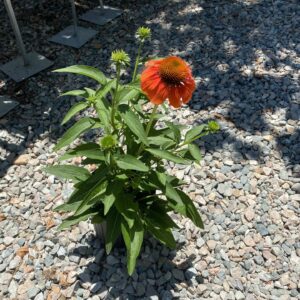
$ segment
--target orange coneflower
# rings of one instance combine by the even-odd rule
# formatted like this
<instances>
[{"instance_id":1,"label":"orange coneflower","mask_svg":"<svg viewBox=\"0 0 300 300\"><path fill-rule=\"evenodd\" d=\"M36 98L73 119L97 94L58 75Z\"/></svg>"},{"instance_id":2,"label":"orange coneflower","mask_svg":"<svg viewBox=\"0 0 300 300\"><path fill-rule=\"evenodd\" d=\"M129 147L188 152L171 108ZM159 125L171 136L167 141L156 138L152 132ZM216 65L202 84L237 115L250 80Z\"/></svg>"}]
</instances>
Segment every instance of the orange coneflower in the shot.
<instances>
[{"instance_id":1,"label":"orange coneflower","mask_svg":"<svg viewBox=\"0 0 300 300\"><path fill-rule=\"evenodd\" d=\"M146 63L146 68L141 75L141 87L144 92L152 103L157 105L162 103L167 99L172 107L179 108L184 103L186 103L190 100L195 89L195 82L190 68L185 61L178 57L172 56L163 59L153 60Z\"/></svg>"}]
</instances>

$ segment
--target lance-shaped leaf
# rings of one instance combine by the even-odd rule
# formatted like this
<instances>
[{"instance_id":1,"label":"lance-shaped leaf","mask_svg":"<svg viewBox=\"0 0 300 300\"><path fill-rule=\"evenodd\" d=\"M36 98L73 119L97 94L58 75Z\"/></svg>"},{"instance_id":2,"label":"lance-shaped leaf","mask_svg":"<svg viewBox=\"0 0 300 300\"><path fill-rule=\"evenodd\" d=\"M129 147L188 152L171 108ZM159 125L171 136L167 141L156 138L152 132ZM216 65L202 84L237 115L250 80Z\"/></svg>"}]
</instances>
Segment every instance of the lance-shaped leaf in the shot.
<instances>
[{"instance_id":1,"label":"lance-shaped leaf","mask_svg":"<svg viewBox=\"0 0 300 300\"><path fill-rule=\"evenodd\" d=\"M145 219L146 223L146 227L149 232L157 239L170 248L173 249L176 247L176 242L174 238L170 228L163 227L163 223L159 224L160 220L157 220L154 224L153 220L146 217Z\"/></svg>"},{"instance_id":2,"label":"lance-shaped leaf","mask_svg":"<svg viewBox=\"0 0 300 300\"><path fill-rule=\"evenodd\" d=\"M106 230L105 245L106 253L108 254L110 253L115 242L118 237L120 237L121 233L121 220L122 218L118 211L113 207L112 207L108 213L106 219L107 223Z\"/></svg>"},{"instance_id":3,"label":"lance-shaped leaf","mask_svg":"<svg viewBox=\"0 0 300 300\"><path fill-rule=\"evenodd\" d=\"M201 153L198 146L192 143L188 145L188 148L190 153L195 160L199 162L201 161L202 157Z\"/></svg>"},{"instance_id":4,"label":"lance-shaped leaf","mask_svg":"<svg viewBox=\"0 0 300 300\"><path fill-rule=\"evenodd\" d=\"M72 73L81 75L86 76L95 80L101 84L103 85L106 84L107 79L106 78L104 74L99 70L96 68L84 65L74 65L64 68L55 70L54 72L67 73Z\"/></svg>"},{"instance_id":5,"label":"lance-shaped leaf","mask_svg":"<svg viewBox=\"0 0 300 300\"><path fill-rule=\"evenodd\" d=\"M123 237L127 250L127 269L130 276L134 271L136 263L137 258L140 252L141 247L143 242L144 233L144 229L143 225L139 219L136 220L132 228L129 227L127 222L123 219L122 218L121 225L121 229Z\"/></svg>"},{"instance_id":6,"label":"lance-shaped leaf","mask_svg":"<svg viewBox=\"0 0 300 300\"><path fill-rule=\"evenodd\" d=\"M131 155L123 155L116 158L116 162L119 168L126 170L135 170L143 172L145 172L149 171L149 168L142 162L133 156Z\"/></svg>"},{"instance_id":7,"label":"lance-shaped leaf","mask_svg":"<svg viewBox=\"0 0 300 300\"><path fill-rule=\"evenodd\" d=\"M85 195L75 213L75 215L79 215L84 211L90 207L94 206L96 202L100 202L101 200L100 196L104 195L105 192L107 188L108 182L107 180L103 180L103 181L98 182L95 184L93 186Z\"/></svg>"},{"instance_id":8,"label":"lance-shaped leaf","mask_svg":"<svg viewBox=\"0 0 300 300\"><path fill-rule=\"evenodd\" d=\"M58 165L54 166L49 166L43 169L47 172L59 178L66 179L70 179L76 182L81 181L87 180L89 178L90 174L88 170L82 167L75 166L71 165Z\"/></svg>"},{"instance_id":9,"label":"lance-shaped leaf","mask_svg":"<svg viewBox=\"0 0 300 300\"><path fill-rule=\"evenodd\" d=\"M88 107L89 105L89 103L87 102L79 102L77 103L71 107L71 108L67 113L64 118L61 124L62 125L63 125L67 122L76 114L80 111Z\"/></svg>"},{"instance_id":10,"label":"lance-shaped leaf","mask_svg":"<svg viewBox=\"0 0 300 300\"><path fill-rule=\"evenodd\" d=\"M101 160L104 161L105 159L105 157L103 151L100 150L100 146L98 144L94 143L88 143L77 146L76 148L75 148L68 151L63 155L60 158L61 161L75 157L84 156L91 159Z\"/></svg>"},{"instance_id":11,"label":"lance-shaped leaf","mask_svg":"<svg viewBox=\"0 0 300 300\"><path fill-rule=\"evenodd\" d=\"M61 230L65 229L82 221L86 221L89 218L95 216L98 212L91 208L83 212L82 213L82 214L74 216L71 216L65 219L58 228L60 230Z\"/></svg>"},{"instance_id":12,"label":"lance-shaped leaf","mask_svg":"<svg viewBox=\"0 0 300 300\"><path fill-rule=\"evenodd\" d=\"M69 91L65 92L59 96L76 96L84 98L88 97L88 95L86 91L82 90L71 90L73 91Z\"/></svg>"},{"instance_id":13,"label":"lance-shaped leaf","mask_svg":"<svg viewBox=\"0 0 300 300\"><path fill-rule=\"evenodd\" d=\"M84 199L91 189L93 189L98 183L102 181L106 178L108 173L108 169L103 165L98 169L86 180L80 183L75 186L76 188L75 190L70 197L67 202L55 208L56 211L70 212L74 212L78 209L81 204L83 199Z\"/></svg>"},{"instance_id":14,"label":"lance-shaped leaf","mask_svg":"<svg viewBox=\"0 0 300 300\"><path fill-rule=\"evenodd\" d=\"M119 110L122 117L124 121L128 127L140 140L142 142L146 145L148 145L149 144L147 138L144 128L138 116L130 109L128 105L119 105Z\"/></svg>"},{"instance_id":15,"label":"lance-shaped leaf","mask_svg":"<svg viewBox=\"0 0 300 300\"><path fill-rule=\"evenodd\" d=\"M109 80L108 83L107 83L98 90L97 89L96 95L95 95L97 99L100 99L105 98L108 93L113 89L115 89L116 85L116 79L111 79L113 80Z\"/></svg>"},{"instance_id":16,"label":"lance-shaped leaf","mask_svg":"<svg viewBox=\"0 0 300 300\"><path fill-rule=\"evenodd\" d=\"M102 201L104 205L104 215L106 215L116 200L120 195L123 190L124 180L115 180L109 184L104 195L103 194L103 199Z\"/></svg>"},{"instance_id":17,"label":"lance-shaped leaf","mask_svg":"<svg viewBox=\"0 0 300 300\"><path fill-rule=\"evenodd\" d=\"M178 193L180 197L186 208L186 212L185 216L189 218L194 224L200 228L204 228L203 222L199 213L193 203L192 199L186 194L180 190L177 190Z\"/></svg>"},{"instance_id":18,"label":"lance-shaped leaf","mask_svg":"<svg viewBox=\"0 0 300 300\"><path fill-rule=\"evenodd\" d=\"M208 129L208 126L205 124L204 124L194 127L187 132L185 136L185 143L189 143L199 138L203 132L203 131Z\"/></svg>"},{"instance_id":19,"label":"lance-shaped leaf","mask_svg":"<svg viewBox=\"0 0 300 300\"><path fill-rule=\"evenodd\" d=\"M105 129L107 133L109 132L110 124L110 111L108 106L106 102L101 99L97 99L95 103L95 108L99 118Z\"/></svg>"},{"instance_id":20,"label":"lance-shaped leaf","mask_svg":"<svg viewBox=\"0 0 300 300\"><path fill-rule=\"evenodd\" d=\"M137 90L132 88L124 87L124 88L119 90L116 96L116 102L119 104L126 104L133 99L137 98L140 95L140 91Z\"/></svg>"},{"instance_id":21,"label":"lance-shaped leaf","mask_svg":"<svg viewBox=\"0 0 300 300\"><path fill-rule=\"evenodd\" d=\"M83 133L90 129L94 126L96 125L96 123L94 119L87 117L81 119L77 122L70 128L66 131L57 144L54 148L55 152L56 151L70 144L78 137Z\"/></svg>"},{"instance_id":22,"label":"lance-shaped leaf","mask_svg":"<svg viewBox=\"0 0 300 300\"><path fill-rule=\"evenodd\" d=\"M130 229L134 225L134 221L139 218L138 210L139 212L138 204L134 202L130 195L126 194L121 194L116 198L115 205L120 214L122 215L127 222Z\"/></svg>"}]
</instances>

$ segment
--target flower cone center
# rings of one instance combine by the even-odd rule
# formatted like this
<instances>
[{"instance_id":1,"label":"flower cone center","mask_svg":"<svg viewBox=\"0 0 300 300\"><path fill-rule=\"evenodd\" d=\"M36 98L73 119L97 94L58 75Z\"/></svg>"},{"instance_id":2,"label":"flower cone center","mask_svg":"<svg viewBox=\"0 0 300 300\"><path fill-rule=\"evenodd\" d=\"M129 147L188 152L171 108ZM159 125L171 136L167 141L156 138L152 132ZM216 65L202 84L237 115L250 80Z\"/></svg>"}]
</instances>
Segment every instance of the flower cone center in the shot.
<instances>
[{"instance_id":1,"label":"flower cone center","mask_svg":"<svg viewBox=\"0 0 300 300\"><path fill-rule=\"evenodd\" d=\"M159 74L161 78L166 84L173 85L179 85L183 83L185 79L188 74L188 67L184 61L177 57L170 57L165 59L161 62L161 63L159 67Z\"/></svg>"}]
</instances>

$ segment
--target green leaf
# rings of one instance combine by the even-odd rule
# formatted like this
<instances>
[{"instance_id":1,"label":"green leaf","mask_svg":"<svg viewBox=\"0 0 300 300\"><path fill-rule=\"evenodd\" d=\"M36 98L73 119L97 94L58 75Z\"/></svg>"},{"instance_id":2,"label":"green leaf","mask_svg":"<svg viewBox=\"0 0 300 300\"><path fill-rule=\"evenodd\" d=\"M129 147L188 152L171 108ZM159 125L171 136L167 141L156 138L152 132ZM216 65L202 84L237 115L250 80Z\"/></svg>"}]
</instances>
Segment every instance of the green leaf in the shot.
<instances>
[{"instance_id":1,"label":"green leaf","mask_svg":"<svg viewBox=\"0 0 300 300\"><path fill-rule=\"evenodd\" d=\"M61 96L79 96L85 98L88 96L86 91L82 90L71 90L73 91L68 91L60 95Z\"/></svg>"},{"instance_id":2,"label":"green leaf","mask_svg":"<svg viewBox=\"0 0 300 300\"><path fill-rule=\"evenodd\" d=\"M149 152L155 156L160 158L172 161L179 164L190 164L190 162L180 157L176 156L170 152L165 150L155 149L151 149L147 148L146 151Z\"/></svg>"},{"instance_id":3,"label":"green leaf","mask_svg":"<svg viewBox=\"0 0 300 300\"><path fill-rule=\"evenodd\" d=\"M95 104L95 108L99 118L101 122L104 126L107 133L109 132L110 124L110 111L107 103L103 100L99 98L99 99L96 100Z\"/></svg>"},{"instance_id":4,"label":"green leaf","mask_svg":"<svg viewBox=\"0 0 300 300\"><path fill-rule=\"evenodd\" d=\"M124 120L124 121L131 131L146 145L148 145L149 144L147 138L144 128L138 116L130 110L129 106L124 104L119 106L119 110L121 115Z\"/></svg>"},{"instance_id":5,"label":"green leaf","mask_svg":"<svg viewBox=\"0 0 300 300\"><path fill-rule=\"evenodd\" d=\"M114 80L109 80L108 83L107 83L99 89L96 93L96 98L99 99L105 98L108 93L114 88L116 87L116 79L112 79Z\"/></svg>"},{"instance_id":6,"label":"green leaf","mask_svg":"<svg viewBox=\"0 0 300 300\"><path fill-rule=\"evenodd\" d=\"M76 216L71 216L67 218L62 222L58 228L60 230L62 230L78 223L82 221L86 221L89 217L94 216L97 214L97 213L98 212L93 209L89 209Z\"/></svg>"},{"instance_id":7,"label":"green leaf","mask_svg":"<svg viewBox=\"0 0 300 300\"><path fill-rule=\"evenodd\" d=\"M143 241L144 233L144 229L142 223L141 223L138 218L131 229L129 227L126 221L122 220L121 225L121 229L123 237L127 250L127 266L128 274L131 275L133 274L135 267L137 258L139 255L140 251Z\"/></svg>"},{"instance_id":8,"label":"green leaf","mask_svg":"<svg viewBox=\"0 0 300 300\"><path fill-rule=\"evenodd\" d=\"M171 122L166 121L165 123L168 127L169 128L171 129L173 133L174 139L178 145L179 141L180 143L181 137L181 133L179 128L180 128L179 126L174 124Z\"/></svg>"},{"instance_id":9,"label":"green leaf","mask_svg":"<svg viewBox=\"0 0 300 300\"><path fill-rule=\"evenodd\" d=\"M108 185L108 181L106 180L98 182L86 193L80 204L75 213L75 215L79 215L80 214L88 208L94 206L97 201L100 202L101 200L100 196L102 196L106 191Z\"/></svg>"},{"instance_id":10,"label":"green leaf","mask_svg":"<svg viewBox=\"0 0 300 300\"><path fill-rule=\"evenodd\" d=\"M73 106L71 108L67 113L64 118L61 124L62 125L63 125L67 122L76 114L80 111L88 107L89 105L89 103L85 102L81 102L77 103Z\"/></svg>"},{"instance_id":11,"label":"green leaf","mask_svg":"<svg viewBox=\"0 0 300 300\"><path fill-rule=\"evenodd\" d=\"M160 225L158 220L154 224L153 220L149 219L146 216L146 228L154 237L167 246L172 249L176 248L176 242L170 229L168 228L163 227L161 223Z\"/></svg>"},{"instance_id":12,"label":"green leaf","mask_svg":"<svg viewBox=\"0 0 300 300\"><path fill-rule=\"evenodd\" d=\"M86 117L81 119L77 122L70 128L66 131L57 144L54 148L54 152L70 144L71 143L78 137L83 133L92 128L96 123L92 118Z\"/></svg>"},{"instance_id":13,"label":"green leaf","mask_svg":"<svg viewBox=\"0 0 300 300\"><path fill-rule=\"evenodd\" d=\"M161 146L162 148L167 147L171 145L175 145L175 142L169 138L168 137L160 136L151 136L153 137L148 137L149 143L150 145Z\"/></svg>"},{"instance_id":14,"label":"green leaf","mask_svg":"<svg viewBox=\"0 0 300 300\"><path fill-rule=\"evenodd\" d=\"M85 89L88 95L88 97L92 99L92 97L93 99L96 93L96 91L90 88L85 87L84 89Z\"/></svg>"},{"instance_id":15,"label":"green leaf","mask_svg":"<svg viewBox=\"0 0 300 300\"><path fill-rule=\"evenodd\" d=\"M188 145L189 151L192 156L196 161L200 162L202 158L202 156L198 146L194 144L192 144L192 143Z\"/></svg>"},{"instance_id":16,"label":"green leaf","mask_svg":"<svg viewBox=\"0 0 300 300\"><path fill-rule=\"evenodd\" d=\"M104 205L104 215L106 215L119 196L123 189L124 180L115 180L114 182L110 183L103 197L103 199L102 201Z\"/></svg>"},{"instance_id":17,"label":"green leaf","mask_svg":"<svg viewBox=\"0 0 300 300\"><path fill-rule=\"evenodd\" d=\"M76 189L72 194L66 203L63 204L55 208L55 211L70 212L74 212L78 209L81 204L83 200L89 192L92 189L102 181L106 179L108 172L108 170L104 165L99 167L88 179L76 185Z\"/></svg>"},{"instance_id":18,"label":"green leaf","mask_svg":"<svg viewBox=\"0 0 300 300\"><path fill-rule=\"evenodd\" d=\"M127 222L130 229L134 225L134 221L139 217L138 213L139 207L138 209L138 204L134 202L131 196L132 195L125 194L121 194L123 195L120 195L116 198L115 205L120 214L122 214L122 215Z\"/></svg>"},{"instance_id":19,"label":"green leaf","mask_svg":"<svg viewBox=\"0 0 300 300\"><path fill-rule=\"evenodd\" d=\"M105 159L103 152L100 149L99 145L95 143L88 143L77 146L76 148L75 148L68 151L58 159L61 161L75 157L84 156L91 159L101 160L104 161Z\"/></svg>"},{"instance_id":20,"label":"green leaf","mask_svg":"<svg viewBox=\"0 0 300 300\"><path fill-rule=\"evenodd\" d=\"M64 179L70 179L76 182L80 181L84 181L88 179L90 175L90 172L86 169L85 168L71 165L58 165L54 166L49 166L43 169L46 171L46 172L56 176L56 177Z\"/></svg>"},{"instance_id":21,"label":"green leaf","mask_svg":"<svg viewBox=\"0 0 300 300\"><path fill-rule=\"evenodd\" d=\"M154 224L159 227L164 228L179 228L177 225L171 218L167 213L167 211L163 205L159 204L160 203L158 199L155 199L154 203L150 206L146 216L148 218L147 219L151 220L152 224Z\"/></svg>"},{"instance_id":22,"label":"green leaf","mask_svg":"<svg viewBox=\"0 0 300 300\"><path fill-rule=\"evenodd\" d=\"M82 65L74 65L64 68L55 70L54 72L58 72L62 73L66 72L67 73L72 73L81 75L86 76L95 80L101 84L103 85L106 84L107 79L106 78L104 74L99 70L96 68L88 66Z\"/></svg>"},{"instance_id":23,"label":"green leaf","mask_svg":"<svg viewBox=\"0 0 300 300\"><path fill-rule=\"evenodd\" d=\"M116 102L119 104L126 104L131 100L136 98L140 95L140 91L132 88L126 88L126 87L120 90L119 90L116 96Z\"/></svg>"},{"instance_id":24,"label":"green leaf","mask_svg":"<svg viewBox=\"0 0 300 300\"><path fill-rule=\"evenodd\" d=\"M194 224L200 228L204 228L204 226L201 217L189 196L187 195L183 192L179 190L177 190L177 192L181 198L181 202L179 206L178 207L178 203L170 202L169 204L171 208L172 208L179 213L189 218ZM184 205L184 209L182 209L182 205L181 203L185 204Z\"/></svg>"},{"instance_id":25,"label":"green leaf","mask_svg":"<svg viewBox=\"0 0 300 300\"><path fill-rule=\"evenodd\" d=\"M108 254L110 253L115 242L118 237L120 236L121 232L121 216L117 210L113 207L112 207L108 213L106 219L107 223L106 232L106 238L105 243L106 253Z\"/></svg>"},{"instance_id":26,"label":"green leaf","mask_svg":"<svg viewBox=\"0 0 300 300\"><path fill-rule=\"evenodd\" d=\"M185 143L189 143L199 138L199 135L201 135L202 131L207 129L207 125L205 124L204 124L194 127L187 132L185 136Z\"/></svg>"},{"instance_id":27,"label":"green leaf","mask_svg":"<svg viewBox=\"0 0 300 300\"><path fill-rule=\"evenodd\" d=\"M148 172L149 170L149 168L142 162L133 156L131 155L124 155L116 158L116 162L119 168L126 170L134 170L144 172Z\"/></svg>"}]
</instances>

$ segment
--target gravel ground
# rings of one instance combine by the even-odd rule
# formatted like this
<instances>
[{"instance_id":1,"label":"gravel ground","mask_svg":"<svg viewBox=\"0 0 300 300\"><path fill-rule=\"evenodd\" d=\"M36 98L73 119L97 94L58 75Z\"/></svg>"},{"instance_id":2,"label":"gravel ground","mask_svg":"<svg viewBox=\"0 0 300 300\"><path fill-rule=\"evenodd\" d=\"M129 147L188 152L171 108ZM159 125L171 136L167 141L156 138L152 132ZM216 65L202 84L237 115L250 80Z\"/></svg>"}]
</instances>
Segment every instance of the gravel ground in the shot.
<instances>
[{"instance_id":1,"label":"gravel ground","mask_svg":"<svg viewBox=\"0 0 300 300\"><path fill-rule=\"evenodd\" d=\"M98 35L79 51L48 43L47 38L69 23L67 16L61 23L57 15L68 15L68 3L61 4L57 1L31 1L15 5L27 47L35 49L56 62L54 68L79 63L97 66L110 73L109 58L112 49L121 47L133 55L136 48L132 35L138 26L146 24L153 30L153 43L146 47L146 54L178 54L192 64L198 87L189 107L171 112L170 119L191 125L216 118L222 127L220 133L199 142L205 156L200 167L183 168L170 164L170 171L188 182L186 189L195 200L205 222L205 231L197 230L189 220L177 218L182 229L174 233L178 242L177 250L171 251L150 238L145 241L136 271L132 277L126 275L126 259L124 249L116 249L107 257L100 242L95 239L92 226L88 223L81 223L69 231L57 232L56 227L61 221L62 215L52 212L52 207L62 202L73 190L69 182L63 183L41 172L42 167L57 162L57 155L51 151L57 139L66 130L58 124L74 100L70 98L57 99L59 92L91 84L86 79L53 74L48 70L20 84L15 84L0 73L1 94L8 94L20 101L21 105L0 121L1 180L0 185L0 299L7 299L165 299L299 299L300 287L300 247L299 224L300 184L300 91L299 87L300 61L300 6L297 0L277 0L137 1L106 1L115 6L125 8L124 16L109 25L102 27ZM16 55L15 43L7 34L0 34L0 64ZM6 32L11 32L4 10L0 7L0 22ZM79 1L79 12L94 6L97 1Z\"/></svg>"}]
</instances>

